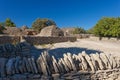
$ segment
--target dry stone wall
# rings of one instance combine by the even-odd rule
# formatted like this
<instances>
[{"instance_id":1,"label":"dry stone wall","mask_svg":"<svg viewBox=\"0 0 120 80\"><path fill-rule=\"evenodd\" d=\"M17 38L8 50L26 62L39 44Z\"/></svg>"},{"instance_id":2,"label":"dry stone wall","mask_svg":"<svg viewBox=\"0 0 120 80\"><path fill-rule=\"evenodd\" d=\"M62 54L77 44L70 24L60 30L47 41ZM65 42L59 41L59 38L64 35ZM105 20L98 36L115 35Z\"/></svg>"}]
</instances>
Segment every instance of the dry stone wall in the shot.
<instances>
[{"instance_id":1,"label":"dry stone wall","mask_svg":"<svg viewBox=\"0 0 120 80\"><path fill-rule=\"evenodd\" d=\"M33 36L22 36L22 38L28 42L28 43L33 44L39 45L40 44L49 44L54 43L65 42L69 41L73 42L77 40L76 37L61 37L63 36L59 37L47 37ZM21 36L0 36L0 44L10 43L15 44L20 42L21 41Z\"/></svg>"},{"instance_id":2,"label":"dry stone wall","mask_svg":"<svg viewBox=\"0 0 120 80\"><path fill-rule=\"evenodd\" d=\"M0 56L0 80L120 80L120 57L118 56L109 55L104 53L89 54L89 55L83 51L83 52L76 55L77 54L66 53L62 55L64 56L60 58L56 58L52 55L49 55L49 53L45 51L40 54L38 59L35 59L34 56L29 55L30 53L30 45L26 43L20 43L13 47L13 45L9 44L9 48L7 48L6 49L6 45L7 44L3 45L4 47L0 49L0 54L2 54L3 56ZM5 51L11 55L15 55L13 56L5 56L3 54L5 54ZM13 54L12 48L16 49L14 53ZM20 53L17 55L15 54ZM3 53L2 51L3 49Z\"/></svg>"},{"instance_id":3,"label":"dry stone wall","mask_svg":"<svg viewBox=\"0 0 120 80\"><path fill-rule=\"evenodd\" d=\"M20 37L18 36L8 36L2 35L4 36L0 35L0 44L11 43L16 44L16 43L20 42Z\"/></svg>"},{"instance_id":4,"label":"dry stone wall","mask_svg":"<svg viewBox=\"0 0 120 80\"><path fill-rule=\"evenodd\" d=\"M105 41L120 41L120 38L116 38L110 37L112 38L104 37L99 38L101 37L96 37L91 35L89 38L91 40L95 40L96 41L100 40Z\"/></svg>"},{"instance_id":5,"label":"dry stone wall","mask_svg":"<svg viewBox=\"0 0 120 80\"><path fill-rule=\"evenodd\" d=\"M65 42L69 41L73 42L77 40L76 37L47 37L33 36L29 36L25 37L24 35L24 39L27 40L25 41L31 44L37 44L35 45L42 44L49 44L54 43Z\"/></svg>"},{"instance_id":6,"label":"dry stone wall","mask_svg":"<svg viewBox=\"0 0 120 80\"><path fill-rule=\"evenodd\" d=\"M9 58L18 56L22 56L29 57L30 55L30 44L22 42L23 43L19 43L15 45L8 43L0 45L0 57Z\"/></svg>"}]
</instances>

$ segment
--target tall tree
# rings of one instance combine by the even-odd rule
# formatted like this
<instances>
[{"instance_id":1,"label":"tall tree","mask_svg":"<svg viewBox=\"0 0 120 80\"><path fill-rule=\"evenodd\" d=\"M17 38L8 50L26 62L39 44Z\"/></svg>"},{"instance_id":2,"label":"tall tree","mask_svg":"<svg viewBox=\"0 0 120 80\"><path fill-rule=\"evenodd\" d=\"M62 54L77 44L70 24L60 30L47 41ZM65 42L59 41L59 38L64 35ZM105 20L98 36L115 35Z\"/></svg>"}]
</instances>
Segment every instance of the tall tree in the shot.
<instances>
[{"instance_id":1,"label":"tall tree","mask_svg":"<svg viewBox=\"0 0 120 80\"><path fill-rule=\"evenodd\" d=\"M39 18L37 19L33 22L32 27L35 31L40 32L42 28L43 29L45 27L52 25L56 25L57 24L53 21L48 19L41 19Z\"/></svg>"},{"instance_id":2,"label":"tall tree","mask_svg":"<svg viewBox=\"0 0 120 80\"><path fill-rule=\"evenodd\" d=\"M15 22L12 22L10 18L7 18L5 22L5 26L8 27L15 27L17 26L13 23Z\"/></svg>"}]
</instances>

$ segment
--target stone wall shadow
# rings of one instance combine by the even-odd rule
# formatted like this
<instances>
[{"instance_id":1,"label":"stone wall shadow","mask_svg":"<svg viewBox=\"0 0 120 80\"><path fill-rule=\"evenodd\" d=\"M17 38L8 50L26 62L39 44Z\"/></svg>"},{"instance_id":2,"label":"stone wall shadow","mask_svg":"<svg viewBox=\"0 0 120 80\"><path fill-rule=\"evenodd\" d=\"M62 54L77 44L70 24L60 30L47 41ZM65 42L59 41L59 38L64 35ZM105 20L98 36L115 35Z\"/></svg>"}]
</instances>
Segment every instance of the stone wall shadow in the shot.
<instances>
[{"instance_id":1,"label":"stone wall shadow","mask_svg":"<svg viewBox=\"0 0 120 80\"><path fill-rule=\"evenodd\" d=\"M92 54L96 53L100 53L103 51L101 51L90 49L78 47L70 47L64 48L64 47L52 49L46 49L48 48L41 49L35 48L33 45L31 51L32 56L36 57L34 58L37 59L42 52L47 51L48 51L49 55L54 56L56 57L54 58L62 58L64 53L68 53L75 54L82 53L80 52L84 51L88 54L94 53Z\"/></svg>"},{"instance_id":2,"label":"stone wall shadow","mask_svg":"<svg viewBox=\"0 0 120 80\"><path fill-rule=\"evenodd\" d=\"M101 51L90 49L77 47L69 47L67 48L60 48L52 49L48 51L50 55L54 55L56 58L60 58L63 57L64 52L65 53L77 54L83 52L81 51L85 51L88 55L89 54L93 53L91 54L97 53L101 53L103 51Z\"/></svg>"}]
</instances>

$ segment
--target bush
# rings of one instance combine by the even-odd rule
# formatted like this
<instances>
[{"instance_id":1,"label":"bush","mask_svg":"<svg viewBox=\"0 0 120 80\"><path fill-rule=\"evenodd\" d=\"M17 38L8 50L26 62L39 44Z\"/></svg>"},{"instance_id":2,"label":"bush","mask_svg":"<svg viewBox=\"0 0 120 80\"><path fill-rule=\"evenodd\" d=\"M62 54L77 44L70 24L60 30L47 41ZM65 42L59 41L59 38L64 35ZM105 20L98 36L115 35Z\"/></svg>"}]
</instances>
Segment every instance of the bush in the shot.
<instances>
[{"instance_id":1,"label":"bush","mask_svg":"<svg viewBox=\"0 0 120 80\"><path fill-rule=\"evenodd\" d=\"M57 24L53 21L48 19L41 19L39 18L37 19L33 22L32 27L35 31L40 32L42 28L43 29L45 27L52 25L56 25Z\"/></svg>"}]
</instances>

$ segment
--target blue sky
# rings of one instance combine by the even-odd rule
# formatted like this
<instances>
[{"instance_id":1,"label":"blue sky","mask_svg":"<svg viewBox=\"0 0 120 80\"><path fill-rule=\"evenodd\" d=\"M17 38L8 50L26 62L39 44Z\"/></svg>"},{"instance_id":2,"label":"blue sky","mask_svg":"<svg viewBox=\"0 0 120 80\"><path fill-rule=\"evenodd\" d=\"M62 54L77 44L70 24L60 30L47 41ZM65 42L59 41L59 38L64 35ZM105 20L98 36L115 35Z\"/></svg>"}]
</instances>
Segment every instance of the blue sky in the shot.
<instances>
[{"instance_id":1,"label":"blue sky","mask_svg":"<svg viewBox=\"0 0 120 80\"><path fill-rule=\"evenodd\" d=\"M94 26L98 20L102 18L103 17L120 17L120 0L0 0L0 22L6 21L5 20L6 18L10 18L18 27L20 27L24 25L31 27L32 23L38 18L47 18L51 19L55 21L58 27L73 27L77 26L82 27L86 29L88 29Z\"/></svg>"}]
</instances>

